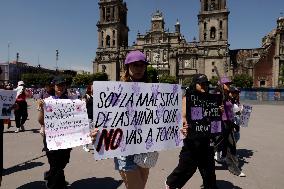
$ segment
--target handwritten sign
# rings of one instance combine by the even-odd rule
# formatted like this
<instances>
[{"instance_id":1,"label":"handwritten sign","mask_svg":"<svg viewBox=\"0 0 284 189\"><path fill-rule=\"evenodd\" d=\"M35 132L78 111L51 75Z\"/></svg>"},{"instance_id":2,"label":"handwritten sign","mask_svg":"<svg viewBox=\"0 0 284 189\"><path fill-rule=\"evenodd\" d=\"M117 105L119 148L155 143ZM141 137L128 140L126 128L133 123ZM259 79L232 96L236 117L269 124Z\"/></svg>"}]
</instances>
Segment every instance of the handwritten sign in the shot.
<instances>
[{"instance_id":1,"label":"handwritten sign","mask_svg":"<svg viewBox=\"0 0 284 189\"><path fill-rule=\"evenodd\" d=\"M252 110L252 106L250 105L243 105L243 108L242 113L240 119L240 126L243 127L248 127L248 124Z\"/></svg>"},{"instance_id":2,"label":"handwritten sign","mask_svg":"<svg viewBox=\"0 0 284 189\"><path fill-rule=\"evenodd\" d=\"M187 119L189 123L191 126L190 134L191 134L198 137L204 136L208 136L221 133L221 116L220 107L222 102L222 98L221 95L217 94L213 94L191 93L186 96L187 106Z\"/></svg>"},{"instance_id":3,"label":"handwritten sign","mask_svg":"<svg viewBox=\"0 0 284 189\"><path fill-rule=\"evenodd\" d=\"M132 83L120 82L102 82L94 81L93 91L94 125L99 128L99 133L95 145L95 159L99 160L103 159L155 151L159 151L174 148L181 147L183 143L180 129L182 125L181 112L181 85L163 84L141 83L130 82Z\"/></svg>"},{"instance_id":4,"label":"handwritten sign","mask_svg":"<svg viewBox=\"0 0 284 189\"><path fill-rule=\"evenodd\" d=\"M87 144L91 143L89 123L87 114L86 105L84 101L79 100L61 99L57 99L47 98L43 101L45 102L44 111L44 117L47 146L49 150L65 149Z\"/></svg>"},{"instance_id":5,"label":"handwritten sign","mask_svg":"<svg viewBox=\"0 0 284 189\"><path fill-rule=\"evenodd\" d=\"M12 106L15 104L17 92L12 90L6 90L0 89L0 111L1 109L0 115L0 119L10 119L12 116Z\"/></svg>"}]
</instances>

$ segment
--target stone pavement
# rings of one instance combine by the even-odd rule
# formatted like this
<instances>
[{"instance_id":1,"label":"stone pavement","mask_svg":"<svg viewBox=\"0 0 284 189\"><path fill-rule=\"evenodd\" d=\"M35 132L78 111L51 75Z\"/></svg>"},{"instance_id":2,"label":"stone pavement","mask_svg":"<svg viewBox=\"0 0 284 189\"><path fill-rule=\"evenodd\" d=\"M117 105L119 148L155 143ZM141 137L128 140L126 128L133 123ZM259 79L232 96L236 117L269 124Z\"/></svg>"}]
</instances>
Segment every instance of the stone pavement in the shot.
<instances>
[{"instance_id":1,"label":"stone pavement","mask_svg":"<svg viewBox=\"0 0 284 189\"><path fill-rule=\"evenodd\" d=\"M241 166L247 177L243 178L237 177L231 174L221 166L217 164L216 171L219 189L284 189L284 136L284 106L268 105L258 104L254 106L250 123L248 128L241 128L241 138L238 144L238 150ZM4 166L5 170L1 189L44 189L43 172L48 169L48 165L47 160L42 151L42 138L38 132L37 113L34 103L30 100L29 105L29 119L26 124L26 132L14 133L15 127L8 129L5 125L4 142ZM92 152L88 153L82 150L82 147L76 147L71 153L71 157L70 162L65 170L66 177L70 184L72 189L125 189L124 185L121 180L120 175L114 169L113 160L95 161L92 156ZM165 151L161 152L156 167L151 169L146 189L160 189L164 188L164 182L166 177L174 168L177 165L180 148L175 150ZM202 182L200 175L198 171L183 189L199 189Z\"/></svg>"}]
</instances>

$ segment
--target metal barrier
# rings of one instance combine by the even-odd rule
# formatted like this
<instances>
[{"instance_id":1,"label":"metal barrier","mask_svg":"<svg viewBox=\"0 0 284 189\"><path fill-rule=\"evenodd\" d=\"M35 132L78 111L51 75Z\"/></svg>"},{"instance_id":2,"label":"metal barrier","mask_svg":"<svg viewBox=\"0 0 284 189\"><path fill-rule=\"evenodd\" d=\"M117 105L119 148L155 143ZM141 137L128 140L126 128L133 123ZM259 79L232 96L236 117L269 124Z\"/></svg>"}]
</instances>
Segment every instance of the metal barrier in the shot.
<instances>
[{"instance_id":1,"label":"metal barrier","mask_svg":"<svg viewBox=\"0 0 284 189\"><path fill-rule=\"evenodd\" d=\"M240 98L242 100L249 100L266 101L284 101L284 89L270 89L258 88L256 89L241 89Z\"/></svg>"}]
</instances>

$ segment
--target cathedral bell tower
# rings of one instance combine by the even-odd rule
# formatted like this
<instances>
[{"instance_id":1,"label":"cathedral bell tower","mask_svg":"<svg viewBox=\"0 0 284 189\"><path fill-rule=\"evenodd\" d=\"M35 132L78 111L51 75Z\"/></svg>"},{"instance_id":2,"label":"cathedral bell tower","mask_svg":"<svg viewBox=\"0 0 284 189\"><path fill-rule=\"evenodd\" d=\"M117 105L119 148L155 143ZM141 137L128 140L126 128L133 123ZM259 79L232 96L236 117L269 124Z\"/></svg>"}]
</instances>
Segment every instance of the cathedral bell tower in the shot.
<instances>
[{"instance_id":1,"label":"cathedral bell tower","mask_svg":"<svg viewBox=\"0 0 284 189\"><path fill-rule=\"evenodd\" d=\"M217 76L214 67L216 66L221 76L226 75L231 76L232 72L230 66L229 50L228 37L228 20L229 12L226 4L226 0L200 0L200 12L198 16L199 36L200 45L199 49L203 57L199 60L200 62L201 72L207 75L209 79L215 76Z\"/></svg>"},{"instance_id":2,"label":"cathedral bell tower","mask_svg":"<svg viewBox=\"0 0 284 189\"><path fill-rule=\"evenodd\" d=\"M120 76L120 70L122 65L119 59L121 51L121 49L124 49L128 47L128 35L129 29L127 25L127 11L128 11L126 3L121 0L100 0L98 4L99 4L99 10L100 18L97 24L98 32L98 47L95 59L93 63L93 73L100 72L104 72L108 74L110 80L119 80Z\"/></svg>"},{"instance_id":3,"label":"cathedral bell tower","mask_svg":"<svg viewBox=\"0 0 284 189\"><path fill-rule=\"evenodd\" d=\"M201 10L199 16L198 14L199 34L199 41L202 42L225 41L228 41L228 18L229 12L226 6L226 0L201 0Z\"/></svg>"}]
</instances>

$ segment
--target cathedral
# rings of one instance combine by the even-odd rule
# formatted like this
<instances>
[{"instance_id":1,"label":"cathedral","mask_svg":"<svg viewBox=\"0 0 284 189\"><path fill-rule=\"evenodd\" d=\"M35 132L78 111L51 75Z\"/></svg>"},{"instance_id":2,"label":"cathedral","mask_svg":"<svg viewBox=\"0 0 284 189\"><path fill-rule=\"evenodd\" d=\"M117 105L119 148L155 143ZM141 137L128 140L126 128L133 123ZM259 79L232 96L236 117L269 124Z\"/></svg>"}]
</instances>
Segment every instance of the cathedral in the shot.
<instances>
[{"instance_id":1,"label":"cathedral","mask_svg":"<svg viewBox=\"0 0 284 189\"><path fill-rule=\"evenodd\" d=\"M178 20L174 26L175 30L171 32L165 28L165 23L163 13L157 10L149 19L151 26L146 33L137 33L136 41L131 45L128 44L128 35L129 29L127 25L127 15L128 9L126 3L122 0L99 0L99 8L100 18L97 24L98 32L98 46L93 64L93 72L104 72L108 74L110 80L119 80L124 71L123 61L126 55L129 51L137 49L145 53L151 66L156 69L159 75L168 75L175 76L181 85L185 79L192 77L191 76L196 73L202 73L207 75L209 79L217 76L215 66L221 76L225 75L232 77L236 74L246 73L253 77L255 87L276 87L280 82L278 80L280 71L281 63L284 57L278 53L281 43L284 47L283 26L284 19L279 18L277 22L277 29L275 29L273 34L266 36L263 40L263 46L256 49L244 49L230 50L228 42L228 26L229 12L226 0L200 0L200 10L198 16L198 20L199 38L189 42L185 40L184 36L181 32L181 25ZM266 70L270 70L269 74Z\"/></svg>"},{"instance_id":2,"label":"cathedral","mask_svg":"<svg viewBox=\"0 0 284 189\"><path fill-rule=\"evenodd\" d=\"M180 23L177 21L175 25L175 31L171 32L165 28L165 23L162 11L156 11L151 18L151 27L148 32L144 34L138 33L136 41L132 46L128 46L128 35L129 29L127 25L127 4L122 0L99 0L100 19L97 24L98 32L98 46L95 58L93 62L93 69L94 73L99 72L106 72L109 76L110 80L119 80L123 70L123 61L127 53L132 50L137 49L145 53L150 64L157 70L159 75L169 75L174 76L178 79L180 84L185 79L196 73L204 73L210 78L216 75L214 65L218 68L220 75L231 75L230 66L228 36L228 18L229 12L226 5L226 0L201 0L201 10L198 16L199 38L199 42L196 38L193 42L187 42L183 36Z\"/></svg>"}]
</instances>

